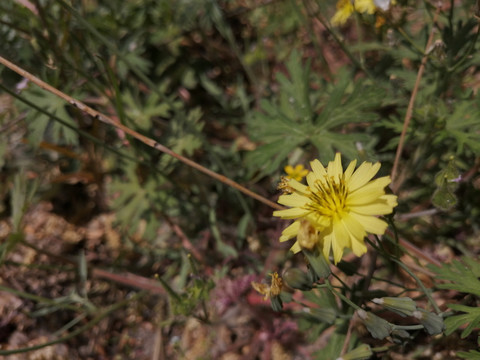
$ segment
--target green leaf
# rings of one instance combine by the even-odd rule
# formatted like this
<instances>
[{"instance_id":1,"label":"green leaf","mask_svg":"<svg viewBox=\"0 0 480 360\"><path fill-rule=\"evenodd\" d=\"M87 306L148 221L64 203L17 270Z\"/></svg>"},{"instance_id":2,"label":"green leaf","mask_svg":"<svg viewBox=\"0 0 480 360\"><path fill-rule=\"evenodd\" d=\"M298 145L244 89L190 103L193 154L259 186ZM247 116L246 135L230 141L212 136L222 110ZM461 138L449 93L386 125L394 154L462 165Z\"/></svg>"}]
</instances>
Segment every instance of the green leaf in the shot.
<instances>
[{"instance_id":1,"label":"green leaf","mask_svg":"<svg viewBox=\"0 0 480 360\"><path fill-rule=\"evenodd\" d=\"M183 111L177 111L174 119L170 120L168 129L166 133L167 140L162 142L173 151L179 154L184 154L188 156L192 156L195 150L199 149L202 145L202 130L204 125L201 121L202 116L202 112L200 108L195 108L186 113ZM171 158L165 158L161 160L165 160L159 165L163 168L166 163L171 161Z\"/></svg>"},{"instance_id":2,"label":"green leaf","mask_svg":"<svg viewBox=\"0 0 480 360\"><path fill-rule=\"evenodd\" d=\"M164 96L160 96L157 92L150 93L144 98L127 90L122 94L122 100L126 109L126 113L130 119L132 119L135 126L136 127L144 131L150 131L152 128L152 118L170 118L175 106L179 105L179 102L172 97L168 98L168 102L164 100ZM167 83L163 83L158 86L159 91L163 93L167 91L168 85Z\"/></svg>"},{"instance_id":3,"label":"green leaf","mask_svg":"<svg viewBox=\"0 0 480 360\"><path fill-rule=\"evenodd\" d=\"M314 289L314 290L307 292L302 293L306 299L316 304L322 308L329 308L333 309L338 312L339 312L338 306L335 297L332 292L328 291L325 289Z\"/></svg>"},{"instance_id":4,"label":"green leaf","mask_svg":"<svg viewBox=\"0 0 480 360\"><path fill-rule=\"evenodd\" d=\"M457 153L462 153L465 147L471 148L476 154L480 153L480 137L479 133L480 129L480 125L478 121L480 114L480 110L469 101L465 101L463 102L457 103L454 112L449 116L447 118L445 129L446 134L454 138L457 142Z\"/></svg>"},{"instance_id":5,"label":"green leaf","mask_svg":"<svg viewBox=\"0 0 480 360\"><path fill-rule=\"evenodd\" d=\"M476 360L480 359L480 352L473 350L468 351L470 352L466 352L460 351L455 354L461 358L466 359Z\"/></svg>"},{"instance_id":6,"label":"green leaf","mask_svg":"<svg viewBox=\"0 0 480 360\"><path fill-rule=\"evenodd\" d=\"M122 176L115 178L109 188L110 193L112 194L113 200L112 206L116 212L116 220L127 229L130 234L136 231L142 219L144 220L148 219L149 224L153 224L155 219L149 216L154 212L172 205L173 198L167 195L165 191L158 191L157 188L161 186L165 180L163 177L156 177L150 176L141 181L137 173L138 165L129 161L124 165L123 169L125 173Z\"/></svg>"},{"instance_id":7,"label":"green leaf","mask_svg":"<svg viewBox=\"0 0 480 360\"><path fill-rule=\"evenodd\" d=\"M385 93L378 85L374 86L365 81L352 82L351 72L343 71L335 82L322 88L310 73L308 64L302 64L302 60L298 52L293 52L286 64L288 75L281 73L276 76L279 87L278 93L271 99L261 99L259 109L249 116L247 121L249 134L253 140L259 141L262 145L250 153L245 159L251 175L260 171L260 175L267 175L277 171L283 159L296 148L308 146L315 147L322 162L330 161L336 151L341 151L346 160L356 158L358 154L356 143L361 142L365 148L375 145L370 136L351 131L349 124L363 122L371 122L378 118L376 110L385 100Z\"/></svg>"},{"instance_id":8,"label":"green leaf","mask_svg":"<svg viewBox=\"0 0 480 360\"><path fill-rule=\"evenodd\" d=\"M314 115L310 101L310 93L309 78L310 68L309 63L305 64L302 64L302 60L300 55L297 51L293 51L286 65L289 75L289 79L282 73L278 73L276 77L278 82L282 89L280 93L280 111L285 114L288 118L296 120L299 123L311 123L313 115Z\"/></svg>"},{"instance_id":9,"label":"green leaf","mask_svg":"<svg viewBox=\"0 0 480 360\"><path fill-rule=\"evenodd\" d=\"M429 264L429 268L437 274L439 279L451 281L451 283L439 284L436 287L443 289L449 289L456 290L460 292L470 293L480 297L480 280L478 280L478 275L480 272L480 264L471 258L463 257L461 262L455 259L451 264L446 264L441 267L434 266Z\"/></svg>"},{"instance_id":10,"label":"green leaf","mask_svg":"<svg viewBox=\"0 0 480 360\"><path fill-rule=\"evenodd\" d=\"M471 334L472 331L479 326L480 322L480 309L457 304L448 304L447 306L453 310L465 312L466 314L457 315L448 317L445 321L446 329L446 336L452 333L463 325L467 325L461 334L461 338L464 338Z\"/></svg>"},{"instance_id":11,"label":"green leaf","mask_svg":"<svg viewBox=\"0 0 480 360\"><path fill-rule=\"evenodd\" d=\"M256 176L261 176L269 174L277 170L282 162L284 162L289 153L295 149L299 144L300 146L301 139L297 138L291 138L287 138L278 140L265 145L260 146L256 150L251 152L246 155L246 162L251 168L260 172Z\"/></svg>"},{"instance_id":12,"label":"green leaf","mask_svg":"<svg viewBox=\"0 0 480 360\"><path fill-rule=\"evenodd\" d=\"M50 93L35 87L31 87L22 93L26 99L59 118L70 126L66 126L58 121L51 121L51 118L43 113L29 109L26 118L29 130L28 139L33 146L38 146L41 141L45 139L53 143L69 145L78 145L78 139L77 133L74 129L78 127L66 110L66 104L64 100Z\"/></svg>"},{"instance_id":13,"label":"green leaf","mask_svg":"<svg viewBox=\"0 0 480 360\"><path fill-rule=\"evenodd\" d=\"M480 126L478 119L480 116L480 110L477 105L471 101L460 101L460 100L451 104L452 111L441 101L436 101L430 115L437 118L437 127L442 127L435 136L434 143L442 145L447 141L455 141L457 155L468 149L476 154L480 154Z\"/></svg>"},{"instance_id":14,"label":"green leaf","mask_svg":"<svg viewBox=\"0 0 480 360\"><path fill-rule=\"evenodd\" d=\"M469 293L480 297L480 280L478 280L480 273L480 263L472 258L468 257L463 257L461 261L455 260L450 264L446 264L440 267L429 265L429 269L436 272L438 279L452 281L449 283L437 284L437 288L456 290L460 292ZM480 326L480 308L467 306L459 304L446 304L452 310L464 312L465 314L451 316L445 319L446 335L451 334L459 328L466 325L460 337L464 338L471 334L472 331Z\"/></svg>"}]
</instances>

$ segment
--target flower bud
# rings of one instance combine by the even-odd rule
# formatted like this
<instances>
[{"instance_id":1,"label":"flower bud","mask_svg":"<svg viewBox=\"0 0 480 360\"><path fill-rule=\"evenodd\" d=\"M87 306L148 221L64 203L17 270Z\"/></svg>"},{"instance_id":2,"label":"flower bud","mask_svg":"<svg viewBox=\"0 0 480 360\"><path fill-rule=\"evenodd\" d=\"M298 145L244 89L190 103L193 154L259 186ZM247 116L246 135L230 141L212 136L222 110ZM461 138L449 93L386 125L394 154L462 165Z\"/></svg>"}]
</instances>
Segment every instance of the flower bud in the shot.
<instances>
[{"instance_id":1,"label":"flower bud","mask_svg":"<svg viewBox=\"0 0 480 360\"><path fill-rule=\"evenodd\" d=\"M284 282L291 288L300 290L304 291L308 291L312 289L312 282L308 275L299 269L297 268L290 268L284 272L283 277Z\"/></svg>"},{"instance_id":2,"label":"flower bud","mask_svg":"<svg viewBox=\"0 0 480 360\"><path fill-rule=\"evenodd\" d=\"M427 311L423 309L417 309L413 314L414 317L420 320L421 323L424 327L428 334L433 335L441 333L445 329L445 325L442 317L434 313Z\"/></svg>"},{"instance_id":3,"label":"flower bud","mask_svg":"<svg viewBox=\"0 0 480 360\"><path fill-rule=\"evenodd\" d=\"M339 360L359 360L366 359L370 358L373 354L373 353L369 345L365 344L362 344L356 348L340 357L336 359Z\"/></svg>"},{"instance_id":4,"label":"flower bud","mask_svg":"<svg viewBox=\"0 0 480 360\"><path fill-rule=\"evenodd\" d=\"M407 297L385 297L381 298L375 298L371 301L377 304L381 305L385 308L394 312L403 317L408 316L412 316L413 312L417 310L415 302L411 298Z\"/></svg>"},{"instance_id":5,"label":"flower bud","mask_svg":"<svg viewBox=\"0 0 480 360\"><path fill-rule=\"evenodd\" d=\"M357 310L357 314L363 321L368 330L373 337L377 339L383 339L390 335L393 329L393 325L387 321L377 316L372 313L361 310Z\"/></svg>"}]
</instances>

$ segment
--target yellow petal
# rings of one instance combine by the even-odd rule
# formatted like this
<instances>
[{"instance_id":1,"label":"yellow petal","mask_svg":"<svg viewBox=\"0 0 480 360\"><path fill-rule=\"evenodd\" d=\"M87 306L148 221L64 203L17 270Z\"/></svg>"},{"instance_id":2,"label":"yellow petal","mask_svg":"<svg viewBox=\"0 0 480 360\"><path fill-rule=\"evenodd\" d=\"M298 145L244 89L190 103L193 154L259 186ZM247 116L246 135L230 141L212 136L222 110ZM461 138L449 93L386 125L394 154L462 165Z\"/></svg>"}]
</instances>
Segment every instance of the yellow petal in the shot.
<instances>
[{"instance_id":1,"label":"yellow petal","mask_svg":"<svg viewBox=\"0 0 480 360\"><path fill-rule=\"evenodd\" d=\"M364 243L364 237L366 236L366 232L364 227L355 217L349 214L342 220L345 226L351 237L351 248L355 255L360 256L364 254L367 249Z\"/></svg>"},{"instance_id":2,"label":"yellow petal","mask_svg":"<svg viewBox=\"0 0 480 360\"><path fill-rule=\"evenodd\" d=\"M307 210L300 208L292 208L290 209L281 210L275 211L273 212L273 216L280 217L284 219L294 219L302 217L309 213L309 210Z\"/></svg>"},{"instance_id":3,"label":"yellow petal","mask_svg":"<svg viewBox=\"0 0 480 360\"><path fill-rule=\"evenodd\" d=\"M283 230L282 234L280 237L279 241L281 242L289 240L296 236L297 236L300 227L300 223L299 221L295 221Z\"/></svg>"},{"instance_id":4,"label":"yellow petal","mask_svg":"<svg viewBox=\"0 0 480 360\"><path fill-rule=\"evenodd\" d=\"M363 162L359 167L353 174L350 179L348 186L350 191L352 192L368 183L377 173L379 170L381 165L378 162L374 164L367 162Z\"/></svg>"},{"instance_id":5,"label":"yellow petal","mask_svg":"<svg viewBox=\"0 0 480 360\"><path fill-rule=\"evenodd\" d=\"M361 222L359 222L357 218L350 213L347 215L342 219L345 226L347 230L352 237L356 239L362 239L365 237L366 233L365 228Z\"/></svg>"},{"instance_id":6,"label":"yellow petal","mask_svg":"<svg viewBox=\"0 0 480 360\"><path fill-rule=\"evenodd\" d=\"M355 167L357 162L356 158L355 160L351 161L349 165L345 171L344 174L344 178L346 183L348 183L355 169Z\"/></svg>"},{"instance_id":7,"label":"yellow petal","mask_svg":"<svg viewBox=\"0 0 480 360\"><path fill-rule=\"evenodd\" d=\"M334 263L337 264L342 259L344 247L341 245L343 244L339 238L338 239L335 231L333 231L331 235L331 243L334 260Z\"/></svg>"},{"instance_id":8,"label":"yellow petal","mask_svg":"<svg viewBox=\"0 0 480 360\"><path fill-rule=\"evenodd\" d=\"M284 170L287 175L291 175L295 170L294 169L291 165L288 165L284 167Z\"/></svg>"},{"instance_id":9,"label":"yellow petal","mask_svg":"<svg viewBox=\"0 0 480 360\"><path fill-rule=\"evenodd\" d=\"M397 206L398 205L397 200L397 196L395 195L387 194L389 195L384 195L380 197L380 199L386 201L387 204L392 207L392 208Z\"/></svg>"},{"instance_id":10,"label":"yellow petal","mask_svg":"<svg viewBox=\"0 0 480 360\"><path fill-rule=\"evenodd\" d=\"M350 234L347 230L343 221L339 221L333 226L334 238L332 244L334 255L335 263L341 260L343 253L345 248L351 248L351 238ZM337 260L338 256L340 260Z\"/></svg>"},{"instance_id":11,"label":"yellow petal","mask_svg":"<svg viewBox=\"0 0 480 360\"><path fill-rule=\"evenodd\" d=\"M299 241L295 242L293 246L289 249L294 253L299 253L297 252L301 251L301 248L298 242Z\"/></svg>"},{"instance_id":12,"label":"yellow petal","mask_svg":"<svg viewBox=\"0 0 480 360\"><path fill-rule=\"evenodd\" d=\"M364 240L352 239L352 246L351 248L355 255L359 257L366 253L367 251L367 247L364 242Z\"/></svg>"},{"instance_id":13,"label":"yellow petal","mask_svg":"<svg viewBox=\"0 0 480 360\"><path fill-rule=\"evenodd\" d=\"M383 177L374 180L362 187L348 194L347 201L348 205L355 205L366 204L373 201L377 201L381 196L385 195L385 188L390 182L390 177Z\"/></svg>"},{"instance_id":14,"label":"yellow petal","mask_svg":"<svg viewBox=\"0 0 480 360\"><path fill-rule=\"evenodd\" d=\"M328 259L329 258L332 245L332 239L333 235L331 231L330 233L329 233L323 237L323 253L326 259Z\"/></svg>"},{"instance_id":15,"label":"yellow petal","mask_svg":"<svg viewBox=\"0 0 480 360\"><path fill-rule=\"evenodd\" d=\"M356 12L372 14L375 12L375 5L373 0L355 0L354 4Z\"/></svg>"},{"instance_id":16,"label":"yellow petal","mask_svg":"<svg viewBox=\"0 0 480 360\"><path fill-rule=\"evenodd\" d=\"M351 216L355 218L364 228L367 232L374 234L380 235L384 234L385 231L388 226L388 224L384 221L376 217L372 216L367 216L359 214L351 213Z\"/></svg>"},{"instance_id":17,"label":"yellow petal","mask_svg":"<svg viewBox=\"0 0 480 360\"><path fill-rule=\"evenodd\" d=\"M285 195L281 195L278 200L278 204L279 203L286 206L293 207L301 207L305 205L309 200L308 198L303 195L301 195L297 193L291 193L293 194Z\"/></svg>"},{"instance_id":18,"label":"yellow petal","mask_svg":"<svg viewBox=\"0 0 480 360\"><path fill-rule=\"evenodd\" d=\"M336 7L337 7L337 11L331 20L333 25L340 25L344 24L354 11L354 8L352 4L351 0L339 0Z\"/></svg>"},{"instance_id":19,"label":"yellow petal","mask_svg":"<svg viewBox=\"0 0 480 360\"><path fill-rule=\"evenodd\" d=\"M333 177L337 182L340 176L341 177L343 170L341 160L341 155L340 153L336 153L335 157L333 162L329 162L327 170L327 173L329 177Z\"/></svg>"},{"instance_id":20,"label":"yellow petal","mask_svg":"<svg viewBox=\"0 0 480 360\"><path fill-rule=\"evenodd\" d=\"M372 216L380 215L384 215L392 213L392 207L384 201L380 200L367 204L361 205L354 205L350 207L350 211L358 214L365 215L374 215Z\"/></svg>"},{"instance_id":21,"label":"yellow petal","mask_svg":"<svg viewBox=\"0 0 480 360\"><path fill-rule=\"evenodd\" d=\"M313 160L315 161L310 162L310 165L314 174L315 177L319 179L322 179L327 173L325 169L318 159Z\"/></svg>"},{"instance_id":22,"label":"yellow petal","mask_svg":"<svg viewBox=\"0 0 480 360\"><path fill-rule=\"evenodd\" d=\"M317 177L314 172L310 172L306 177L306 179L309 189L315 189L315 182L317 179Z\"/></svg>"},{"instance_id":23,"label":"yellow petal","mask_svg":"<svg viewBox=\"0 0 480 360\"><path fill-rule=\"evenodd\" d=\"M299 192L303 194L305 194L309 193L309 188L303 184L294 179L291 179L288 184L290 187Z\"/></svg>"}]
</instances>

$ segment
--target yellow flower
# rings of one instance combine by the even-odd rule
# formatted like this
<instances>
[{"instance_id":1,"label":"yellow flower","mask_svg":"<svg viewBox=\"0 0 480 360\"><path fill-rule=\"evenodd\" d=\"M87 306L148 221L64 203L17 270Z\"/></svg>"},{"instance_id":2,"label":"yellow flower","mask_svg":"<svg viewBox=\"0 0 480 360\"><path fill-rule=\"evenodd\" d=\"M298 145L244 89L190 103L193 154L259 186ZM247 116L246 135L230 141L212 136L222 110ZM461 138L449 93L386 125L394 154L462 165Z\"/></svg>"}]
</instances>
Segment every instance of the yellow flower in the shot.
<instances>
[{"instance_id":1,"label":"yellow flower","mask_svg":"<svg viewBox=\"0 0 480 360\"><path fill-rule=\"evenodd\" d=\"M331 20L333 25L343 25L352 14L354 12L372 14L374 13L376 8L374 0L339 0L337 3L337 11L334 15Z\"/></svg>"},{"instance_id":2,"label":"yellow flower","mask_svg":"<svg viewBox=\"0 0 480 360\"><path fill-rule=\"evenodd\" d=\"M292 208L273 212L273 216L296 220L281 233L280 241L285 241L297 237L297 240L290 250L296 253L302 249L302 245L308 247L312 246L312 236L315 236L315 244L327 259L332 251L335 264L341 260L345 248L349 248L358 256L363 255L367 250L364 240L367 232L380 235L384 233L387 227L387 223L376 216L390 214L397 203L397 196L385 194L385 188L392 180L387 176L372 180L380 168L380 163L363 162L355 171L356 160L352 161L344 172L341 163L341 155L337 153L333 162L329 162L327 169L316 159L310 163L312 170L307 176L308 187L293 179L288 181L293 193L281 195L278 202Z\"/></svg>"},{"instance_id":3,"label":"yellow flower","mask_svg":"<svg viewBox=\"0 0 480 360\"><path fill-rule=\"evenodd\" d=\"M339 0L337 3L336 8L337 6L337 11L334 15L331 21L333 25L340 25L344 24L351 15L355 10L355 9L351 0Z\"/></svg>"},{"instance_id":4,"label":"yellow flower","mask_svg":"<svg viewBox=\"0 0 480 360\"><path fill-rule=\"evenodd\" d=\"M355 10L360 13L363 13L372 14L375 12L376 8L374 1L375 0L355 0L354 2Z\"/></svg>"},{"instance_id":5,"label":"yellow flower","mask_svg":"<svg viewBox=\"0 0 480 360\"><path fill-rule=\"evenodd\" d=\"M305 169L303 165L299 164L294 168L290 165L285 166L284 170L287 174L287 178L297 180L295 181L300 181L310 172L306 169Z\"/></svg>"}]
</instances>

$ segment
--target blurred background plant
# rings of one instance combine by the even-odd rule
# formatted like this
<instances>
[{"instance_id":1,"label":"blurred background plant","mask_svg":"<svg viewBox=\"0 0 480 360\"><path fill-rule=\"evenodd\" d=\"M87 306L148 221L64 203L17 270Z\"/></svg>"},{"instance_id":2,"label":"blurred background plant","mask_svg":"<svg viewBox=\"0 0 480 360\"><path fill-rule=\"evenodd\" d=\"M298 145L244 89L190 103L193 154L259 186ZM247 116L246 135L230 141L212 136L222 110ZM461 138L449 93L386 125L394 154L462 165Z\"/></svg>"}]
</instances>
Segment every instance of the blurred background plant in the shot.
<instances>
[{"instance_id":1,"label":"blurred background plant","mask_svg":"<svg viewBox=\"0 0 480 360\"><path fill-rule=\"evenodd\" d=\"M283 311L275 312L250 286L251 281L268 286L270 272L294 269L297 277L308 272L301 256L288 253L289 244L277 243L284 224L272 218L270 208L103 123L2 66L0 70L0 165L1 298L0 354L24 352L27 357L56 355L60 358L229 358L340 358L430 358L436 353L474 359L478 345L478 252L480 122L477 96L479 80L478 23L471 2L372 1L369 8L346 9L347 1L284 0L274 1L248 0L144 0L117 2L98 0L12 0L0 2L0 55L51 85L135 131L275 201L278 194L276 187L286 165L306 164L317 157L325 165L338 150L345 160L382 161L381 177L399 165L392 187L400 202L393 220L395 226L360 259L347 254L326 283L311 278L298 289L282 292ZM331 22L336 11L348 11L348 20ZM410 314L394 312L405 303L412 305ZM402 141L401 133L407 116L411 118ZM415 103L410 116L407 110L413 92ZM399 145L403 146L399 163L394 158ZM384 326L384 334L370 330ZM425 72L418 77L423 58Z\"/></svg>"}]
</instances>

